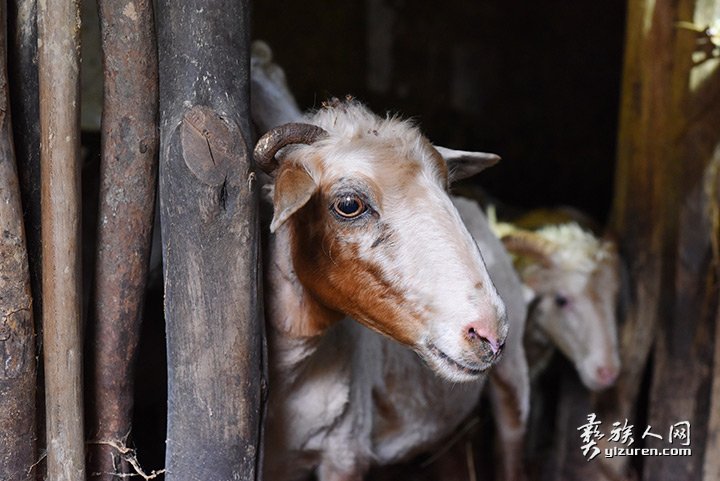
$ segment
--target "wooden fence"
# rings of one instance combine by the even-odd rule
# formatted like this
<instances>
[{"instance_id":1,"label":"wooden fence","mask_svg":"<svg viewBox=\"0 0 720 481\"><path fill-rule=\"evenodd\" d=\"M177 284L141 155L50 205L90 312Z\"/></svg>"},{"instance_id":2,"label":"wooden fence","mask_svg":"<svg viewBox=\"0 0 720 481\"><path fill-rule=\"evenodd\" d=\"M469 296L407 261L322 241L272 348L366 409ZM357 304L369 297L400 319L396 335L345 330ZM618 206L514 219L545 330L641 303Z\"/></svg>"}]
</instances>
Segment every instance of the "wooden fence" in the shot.
<instances>
[{"instance_id":1,"label":"wooden fence","mask_svg":"<svg viewBox=\"0 0 720 481\"><path fill-rule=\"evenodd\" d=\"M56 0L11 0L0 7L0 73L0 480L117 480L131 475L172 480L259 480L262 421L266 379L259 263L258 186L251 158L252 137L249 116L249 0L158 0L155 11L151 0L98 1L101 24L104 73L101 179L94 280L83 294L81 258L79 2ZM591 397L570 378L561 380L553 453L536 479L620 480L635 476L648 481L720 480L720 320L718 298L720 255L720 81L717 29L720 7L717 0L629 0L617 168L611 224L629 268L629 298L620 328L623 370L615 389ZM131 448L132 397L157 183L159 191L163 244L168 372L168 431L164 472L144 473ZM591 412L607 424L625 421L635 426L636 437L648 427L665 433L674 423L687 422L691 430L692 457L618 457L588 462L579 450L578 421ZM87 322L83 322L83 295L91 298ZM647 439L643 446L663 447L659 440Z\"/></svg>"},{"instance_id":2,"label":"wooden fence","mask_svg":"<svg viewBox=\"0 0 720 481\"><path fill-rule=\"evenodd\" d=\"M261 394L264 361L259 293L257 190L250 154L248 1L159 1L155 13L151 0L99 1L104 73L102 153L94 281L83 294L81 260L80 128L80 2L16 0L2 5L3 28L0 97L1 240L2 278L0 286L2 365L0 380L0 479L46 479L53 480L116 479L144 473L134 458L130 441L134 376L153 221L159 154L168 351L168 424L165 480L256 479L260 460ZM91 308L83 324L83 295L89 295ZM37 322L37 353L33 311ZM38 372L36 356L44 360ZM17 162L12 145L19 145Z\"/></svg>"}]
</instances>

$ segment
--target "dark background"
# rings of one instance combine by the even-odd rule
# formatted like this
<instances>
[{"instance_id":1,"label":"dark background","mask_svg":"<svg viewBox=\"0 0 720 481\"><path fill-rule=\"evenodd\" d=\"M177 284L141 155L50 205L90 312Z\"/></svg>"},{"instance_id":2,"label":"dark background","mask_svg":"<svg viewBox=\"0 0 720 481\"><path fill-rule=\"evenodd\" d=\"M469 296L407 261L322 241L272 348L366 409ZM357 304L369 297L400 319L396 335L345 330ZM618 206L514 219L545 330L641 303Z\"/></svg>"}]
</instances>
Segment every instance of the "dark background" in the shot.
<instances>
[{"instance_id":1,"label":"dark background","mask_svg":"<svg viewBox=\"0 0 720 481\"><path fill-rule=\"evenodd\" d=\"M458 149L491 151L500 154L504 161L478 178L477 182L503 202L522 208L561 205L576 206L602 222L606 218L612 194L626 5L624 1L526 1L450 0L442 2L423 0L375 0L336 2L317 0L290 2L271 0L253 4L253 38L265 40L273 49L276 62L285 69L290 87L303 109L317 107L327 96L355 95L377 112L393 111L418 120L424 132L434 143Z\"/></svg>"}]
</instances>

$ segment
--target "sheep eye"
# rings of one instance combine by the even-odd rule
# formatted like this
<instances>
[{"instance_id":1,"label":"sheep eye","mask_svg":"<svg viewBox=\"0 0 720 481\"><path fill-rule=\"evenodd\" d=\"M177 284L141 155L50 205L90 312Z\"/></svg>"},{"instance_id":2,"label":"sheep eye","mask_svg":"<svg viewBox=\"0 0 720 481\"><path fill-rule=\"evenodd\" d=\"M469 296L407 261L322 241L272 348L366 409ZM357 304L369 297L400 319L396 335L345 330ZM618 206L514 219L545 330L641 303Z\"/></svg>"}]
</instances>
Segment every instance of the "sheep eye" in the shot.
<instances>
[{"instance_id":1,"label":"sheep eye","mask_svg":"<svg viewBox=\"0 0 720 481\"><path fill-rule=\"evenodd\" d=\"M556 306L560 307L564 307L569 303L568 298L562 295L556 295L555 298L555 302Z\"/></svg>"},{"instance_id":2,"label":"sheep eye","mask_svg":"<svg viewBox=\"0 0 720 481\"><path fill-rule=\"evenodd\" d=\"M341 197L334 202L333 207L334 211L341 217L350 219L358 217L367 210L365 203L356 195L346 195Z\"/></svg>"}]
</instances>

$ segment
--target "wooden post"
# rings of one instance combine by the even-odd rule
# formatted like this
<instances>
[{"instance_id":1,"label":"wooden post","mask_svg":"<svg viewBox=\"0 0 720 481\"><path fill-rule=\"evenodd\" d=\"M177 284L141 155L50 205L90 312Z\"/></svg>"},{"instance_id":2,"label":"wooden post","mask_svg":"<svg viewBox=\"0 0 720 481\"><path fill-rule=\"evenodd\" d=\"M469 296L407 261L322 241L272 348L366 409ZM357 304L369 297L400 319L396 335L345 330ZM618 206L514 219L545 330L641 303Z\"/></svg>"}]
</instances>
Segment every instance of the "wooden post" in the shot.
<instances>
[{"instance_id":1,"label":"wooden post","mask_svg":"<svg viewBox=\"0 0 720 481\"><path fill-rule=\"evenodd\" d=\"M11 481L30 480L36 478L32 467L36 461L35 404L36 382L35 342L30 289L30 282L24 233L20 191L15 161L9 102L6 62L7 46L5 9L0 7L0 472L4 480Z\"/></svg>"},{"instance_id":2,"label":"wooden post","mask_svg":"<svg viewBox=\"0 0 720 481\"><path fill-rule=\"evenodd\" d=\"M10 95L10 109L12 113L12 125L15 142L15 155L20 187L21 202L24 219L25 238L28 258L34 322L36 337L37 370L36 413L38 448L43 448L45 439L44 418L44 379L42 355L41 231L40 198L40 143L39 98L37 55L37 0L11 0L8 4L8 81ZM35 470L44 473L44 464L39 463Z\"/></svg>"},{"instance_id":3,"label":"wooden post","mask_svg":"<svg viewBox=\"0 0 720 481\"><path fill-rule=\"evenodd\" d=\"M678 447L678 440L668 444L669 425L679 421L691 422L693 456L644 458L643 478L647 480L700 480L704 456L713 456L704 446L711 432L708 427L712 358L718 296L718 166L720 162L720 104L716 101L720 92L719 62L696 50L710 40L700 32L716 18L720 5L717 0L645 1L629 2L625 65L613 226L620 239L622 253L630 265L631 304L620 333L623 368L617 388L597 400L598 416L607 423L628 419L634 423L636 402L649 353L655 342L648 423L664 440L646 439L647 448ZM617 477L627 468L628 457L602 462ZM635 424L636 442L646 427ZM687 28L693 22L698 31Z\"/></svg>"},{"instance_id":4,"label":"wooden post","mask_svg":"<svg viewBox=\"0 0 720 481\"><path fill-rule=\"evenodd\" d=\"M31 289L33 297L33 313L38 327L41 317L41 306L40 217L40 156L39 95L37 61L37 9L36 0L11 0L8 6L9 15L8 63L12 66L9 70L9 84L12 95L10 101L13 118L13 131L15 139L15 150L21 193L26 239L30 265Z\"/></svg>"},{"instance_id":5,"label":"wooden post","mask_svg":"<svg viewBox=\"0 0 720 481\"><path fill-rule=\"evenodd\" d=\"M78 1L46 0L38 3L38 55L40 100L42 232L42 278L45 375L46 379L47 479L51 481L76 481L85 479L84 457L81 314L79 121L80 16Z\"/></svg>"},{"instance_id":6,"label":"wooden post","mask_svg":"<svg viewBox=\"0 0 720 481\"><path fill-rule=\"evenodd\" d=\"M166 466L166 480L256 480L260 464L261 388L263 381L262 321L259 312L258 226L257 207L258 184L251 158L248 98L249 90L249 13L247 0L160 0L158 4L161 97L160 199L163 246L168 357L168 424Z\"/></svg>"},{"instance_id":7,"label":"wooden post","mask_svg":"<svg viewBox=\"0 0 720 481\"><path fill-rule=\"evenodd\" d=\"M705 458L703 468L703 481L710 481L720 479L720 458L709 453L716 453L720 452L720 314L715 319L715 342L712 390L710 394L709 418L707 424L708 437L706 441L705 451L708 453Z\"/></svg>"},{"instance_id":8,"label":"wooden post","mask_svg":"<svg viewBox=\"0 0 720 481\"><path fill-rule=\"evenodd\" d=\"M152 0L130 0L126 2L99 0L104 70L104 99L102 125L102 150L98 239L92 324L88 329L92 356L89 376L90 386L89 433L91 440L88 459L88 475L105 480L121 479L115 475L136 474L125 458L127 454L126 442L131 430L135 365L140 329L154 212L158 141L157 121L158 91L157 55Z\"/></svg>"},{"instance_id":9,"label":"wooden post","mask_svg":"<svg viewBox=\"0 0 720 481\"><path fill-rule=\"evenodd\" d=\"M693 451L692 456L664 456L645 463L643 480L702 480L704 461L717 462L717 453L707 449L707 442L714 433L709 427L713 368L713 356L718 306L718 285L720 278L720 127L720 59L707 59L698 49L701 41L710 41L706 35L685 27L677 21L690 21L702 30L717 21L720 5L718 0L684 0L667 6L661 3L659 8L667 8L674 16L658 15L657 4L653 13L653 27L667 33L667 49L674 54L670 68L667 107L667 130L663 133L671 141L660 178L666 202L664 207L666 252L671 254L663 258L663 284L658 306L658 325L653 356L654 361L648 423L663 434L663 442L653 439L647 446L682 447L687 440ZM683 422L689 422L688 439L675 437L671 426Z\"/></svg>"}]
</instances>

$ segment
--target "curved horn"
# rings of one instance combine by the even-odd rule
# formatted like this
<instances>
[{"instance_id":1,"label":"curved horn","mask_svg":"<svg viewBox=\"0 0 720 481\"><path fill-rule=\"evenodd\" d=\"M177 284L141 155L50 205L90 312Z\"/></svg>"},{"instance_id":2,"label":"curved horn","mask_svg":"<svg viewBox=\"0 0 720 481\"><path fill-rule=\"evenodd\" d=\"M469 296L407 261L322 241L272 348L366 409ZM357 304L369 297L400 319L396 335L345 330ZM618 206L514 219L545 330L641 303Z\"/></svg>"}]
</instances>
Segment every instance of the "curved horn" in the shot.
<instances>
[{"instance_id":1,"label":"curved horn","mask_svg":"<svg viewBox=\"0 0 720 481\"><path fill-rule=\"evenodd\" d=\"M518 231L513 233L503 236L501 240L508 251L519 256L524 256L529 257L538 261L545 267L551 267L552 263L552 255L554 251L554 247L552 243L538 234L528 231Z\"/></svg>"},{"instance_id":2,"label":"curved horn","mask_svg":"<svg viewBox=\"0 0 720 481\"><path fill-rule=\"evenodd\" d=\"M255 161L263 171L270 174L278 167L278 163L275 157L276 153L285 146L293 144L304 144L309 145L328 135L325 130L315 125L300 123L288 123L277 127L269 131L258 140L253 153Z\"/></svg>"}]
</instances>

